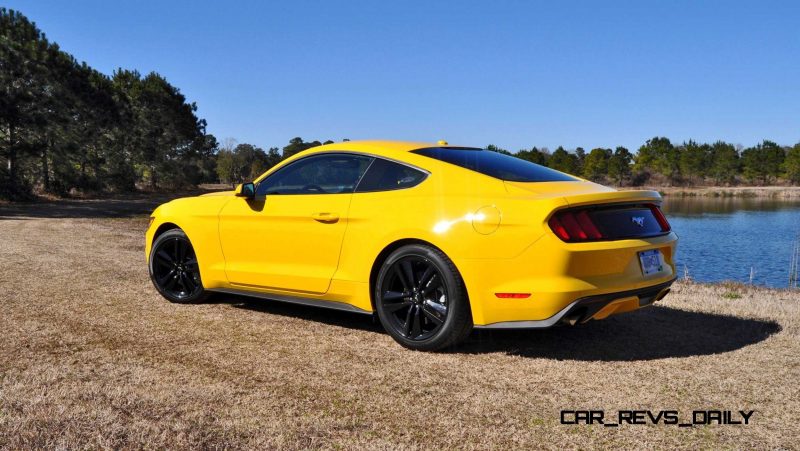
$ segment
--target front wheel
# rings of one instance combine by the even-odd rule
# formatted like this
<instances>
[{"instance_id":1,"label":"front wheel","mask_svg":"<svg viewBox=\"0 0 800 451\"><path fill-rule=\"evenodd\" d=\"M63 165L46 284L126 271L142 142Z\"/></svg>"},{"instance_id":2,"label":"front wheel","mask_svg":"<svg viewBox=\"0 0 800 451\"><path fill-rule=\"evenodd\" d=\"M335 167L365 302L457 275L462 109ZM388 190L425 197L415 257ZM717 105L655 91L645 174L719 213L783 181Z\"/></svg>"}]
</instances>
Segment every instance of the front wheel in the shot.
<instances>
[{"instance_id":1,"label":"front wheel","mask_svg":"<svg viewBox=\"0 0 800 451\"><path fill-rule=\"evenodd\" d=\"M179 229L172 229L162 234L154 241L149 258L149 271L152 282L160 294L172 303L197 303L208 297L201 280L198 261L190 241L184 232Z\"/></svg>"},{"instance_id":2,"label":"front wheel","mask_svg":"<svg viewBox=\"0 0 800 451\"><path fill-rule=\"evenodd\" d=\"M385 260L377 277L374 296L378 317L385 330L399 343L407 348L424 351L435 351L452 346L465 339L472 329L472 318L463 280L451 260L439 250L426 245L407 245L396 250Z\"/></svg>"}]
</instances>

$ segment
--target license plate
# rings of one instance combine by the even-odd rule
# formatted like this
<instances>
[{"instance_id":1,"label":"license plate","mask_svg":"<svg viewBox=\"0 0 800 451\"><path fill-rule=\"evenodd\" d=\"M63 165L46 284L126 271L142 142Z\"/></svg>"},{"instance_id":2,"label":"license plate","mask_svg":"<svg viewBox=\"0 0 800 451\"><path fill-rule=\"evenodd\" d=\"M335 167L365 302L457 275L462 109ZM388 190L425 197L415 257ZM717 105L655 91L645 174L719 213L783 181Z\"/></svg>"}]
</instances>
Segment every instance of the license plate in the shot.
<instances>
[{"instance_id":1,"label":"license plate","mask_svg":"<svg viewBox=\"0 0 800 451\"><path fill-rule=\"evenodd\" d=\"M660 250L656 249L655 250L651 250L639 252L639 258L641 265L642 271L645 276L662 271L663 269L663 258Z\"/></svg>"}]
</instances>

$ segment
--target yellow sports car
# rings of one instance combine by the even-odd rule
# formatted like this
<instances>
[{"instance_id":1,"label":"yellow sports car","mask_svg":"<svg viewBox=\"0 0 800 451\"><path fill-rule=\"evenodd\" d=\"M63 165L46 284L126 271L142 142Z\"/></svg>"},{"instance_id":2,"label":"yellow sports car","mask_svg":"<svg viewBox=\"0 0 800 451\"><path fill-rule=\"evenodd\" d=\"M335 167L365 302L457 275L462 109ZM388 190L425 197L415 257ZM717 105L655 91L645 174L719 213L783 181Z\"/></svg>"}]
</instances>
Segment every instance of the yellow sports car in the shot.
<instances>
[{"instance_id":1,"label":"yellow sports car","mask_svg":"<svg viewBox=\"0 0 800 451\"><path fill-rule=\"evenodd\" d=\"M146 251L151 278L157 290L171 302L199 302L212 292L232 293L376 315L387 332L404 347L421 350L438 350L461 342L473 328L538 328L579 323L641 308L665 297L676 276L674 260L677 238L660 209L661 196L654 191L618 191L504 154L478 148L407 142L367 141L330 144L306 150L283 161L251 183L240 184L236 190L174 200L155 209L146 236Z\"/></svg>"}]
</instances>

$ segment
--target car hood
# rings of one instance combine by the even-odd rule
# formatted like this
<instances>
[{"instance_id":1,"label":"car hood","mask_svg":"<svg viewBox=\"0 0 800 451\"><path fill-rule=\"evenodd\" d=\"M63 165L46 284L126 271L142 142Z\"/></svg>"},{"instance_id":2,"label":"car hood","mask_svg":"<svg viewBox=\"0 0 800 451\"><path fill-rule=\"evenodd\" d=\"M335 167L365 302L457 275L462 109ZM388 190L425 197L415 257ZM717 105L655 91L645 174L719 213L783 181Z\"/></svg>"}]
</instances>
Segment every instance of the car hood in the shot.
<instances>
[{"instance_id":1,"label":"car hood","mask_svg":"<svg viewBox=\"0 0 800 451\"><path fill-rule=\"evenodd\" d=\"M236 192L232 190L229 191L220 191L207 193L199 196L197 197L205 197L224 196L233 196Z\"/></svg>"}]
</instances>

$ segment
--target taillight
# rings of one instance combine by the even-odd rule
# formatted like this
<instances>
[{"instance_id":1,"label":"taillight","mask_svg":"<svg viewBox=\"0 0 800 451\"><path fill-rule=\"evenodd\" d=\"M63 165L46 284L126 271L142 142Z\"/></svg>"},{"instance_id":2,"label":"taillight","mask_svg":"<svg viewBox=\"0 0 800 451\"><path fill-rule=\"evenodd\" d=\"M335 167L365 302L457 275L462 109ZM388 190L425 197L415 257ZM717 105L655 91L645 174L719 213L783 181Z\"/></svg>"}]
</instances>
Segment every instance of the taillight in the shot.
<instances>
[{"instance_id":1,"label":"taillight","mask_svg":"<svg viewBox=\"0 0 800 451\"><path fill-rule=\"evenodd\" d=\"M585 241L600 240L605 238L591 218L587 211L583 210L579 211L571 211L567 210L554 214L549 221L549 225L556 235L563 240L572 242L581 241Z\"/></svg>"},{"instance_id":2,"label":"taillight","mask_svg":"<svg viewBox=\"0 0 800 451\"><path fill-rule=\"evenodd\" d=\"M661 227L662 232L668 232L672 229L669 223L661 210L658 206L654 204L650 204L649 207Z\"/></svg>"},{"instance_id":3,"label":"taillight","mask_svg":"<svg viewBox=\"0 0 800 451\"><path fill-rule=\"evenodd\" d=\"M613 204L611 205L596 205L580 208L572 208L555 212L548 221L549 226L560 239L566 242L581 242L653 237L669 233L671 228L663 213L657 204Z\"/></svg>"},{"instance_id":4,"label":"taillight","mask_svg":"<svg viewBox=\"0 0 800 451\"><path fill-rule=\"evenodd\" d=\"M580 211L576 216L578 223L581 228L586 234L589 239L602 239L603 236L586 211Z\"/></svg>"}]
</instances>

